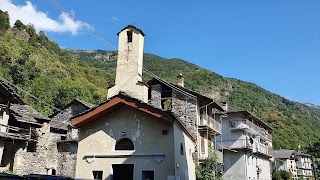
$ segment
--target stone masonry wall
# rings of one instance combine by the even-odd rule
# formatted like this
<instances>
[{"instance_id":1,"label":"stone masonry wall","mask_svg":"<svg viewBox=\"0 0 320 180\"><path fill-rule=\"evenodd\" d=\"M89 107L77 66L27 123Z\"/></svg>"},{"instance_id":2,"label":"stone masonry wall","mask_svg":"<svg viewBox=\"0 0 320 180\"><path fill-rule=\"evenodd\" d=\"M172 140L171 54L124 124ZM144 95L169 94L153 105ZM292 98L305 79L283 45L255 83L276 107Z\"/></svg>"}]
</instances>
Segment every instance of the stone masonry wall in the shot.
<instances>
[{"instance_id":1,"label":"stone masonry wall","mask_svg":"<svg viewBox=\"0 0 320 180\"><path fill-rule=\"evenodd\" d=\"M53 117L52 118L53 120L58 121L69 121L70 118L74 116L87 110L89 108L79 103L76 103L69 107L64 110L64 112L60 113L59 113Z\"/></svg>"},{"instance_id":2,"label":"stone masonry wall","mask_svg":"<svg viewBox=\"0 0 320 180\"><path fill-rule=\"evenodd\" d=\"M75 162L74 157L76 153L72 154L67 152L60 153L58 152L57 141L61 140L61 135L50 132L50 124L44 123L42 127L37 129L37 138L38 136L36 147L36 152L27 152L27 145L21 146L17 151L15 155L13 170L17 175L36 174L47 174L49 169L53 169L56 170L57 175L63 175L63 176L67 175L70 177L74 177L69 175L74 173L72 169L75 165L68 169L64 169L64 172L59 172L60 166L62 162L69 163ZM66 172L69 170L71 172Z\"/></svg>"},{"instance_id":3,"label":"stone masonry wall","mask_svg":"<svg viewBox=\"0 0 320 180\"><path fill-rule=\"evenodd\" d=\"M161 93L162 89L161 84L154 84L156 85L152 85L151 88L151 95L150 104L155 107L158 108L162 109L160 108L162 108L161 103Z\"/></svg>"},{"instance_id":4,"label":"stone masonry wall","mask_svg":"<svg viewBox=\"0 0 320 180\"><path fill-rule=\"evenodd\" d=\"M60 156L58 162L58 164L57 175L61 175L66 177L70 177L74 178L75 176L76 165L77 147L77 142L73 142L69 143L59 143L58 145L58 149Z\"/></svg>"},{"instance_id":5,"label":"stone masonry wall","mask_svg":"<svg viewBox=\"0 0 320 180\"><path fill-rule=\"evenodd\" d=\"M188 130L196 137L197 133L196 125L197 117L197 108L196 99L194 98L189 97L178 92L174 90L173 90L172 94L173 98L172 103L172 112L176 114Z\"/></svg>"}]
</instances>

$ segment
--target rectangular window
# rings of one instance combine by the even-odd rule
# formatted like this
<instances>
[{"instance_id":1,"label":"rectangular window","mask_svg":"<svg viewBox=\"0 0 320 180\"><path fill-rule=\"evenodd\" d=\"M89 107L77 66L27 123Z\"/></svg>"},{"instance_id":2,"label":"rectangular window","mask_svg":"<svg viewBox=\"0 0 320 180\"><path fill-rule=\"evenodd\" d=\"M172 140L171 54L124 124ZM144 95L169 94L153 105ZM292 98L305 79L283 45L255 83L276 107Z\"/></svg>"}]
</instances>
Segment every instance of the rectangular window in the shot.
<instances>
[{"instance_id":1,"label":"rectangular window","mask_svg":"<svg viewBox=\"0 0 320 180\"><path fill-rule=\"evenodd\" d=\"M93 178L98 180L102 180L103 171L92 171L93 175Z\"/></svg>"},{"instance_id":2,"label":"rectangular window","mask_svg":"<svg viewBox=\"0 0 320 180\"><path fill-rule=\"evenodd\" d=\"M142 171L142 180L154 180L154 171Z\"/></svg>"},{"instance_id":3,"label":"rectangular window","mask_svg":"<svg viewBox=\"0 0 320 180\"><path fill-rule=\"evenodd\" d=\"M132 42L132 39L133 31L127 31L127 38L128 42Z\"/></svg>"},{"instance_id":4,"label":"rectangular window","mask_svg":"<svg viewBox=\"0 0 320 180\"><path fill-rule=\"evenodd\" d=\"M200 146L201 149L201 153L204 154L205 152L205 141L204 143L205 140L203 136L205 135L200 135L200 144L201 148Z\"/></svg>"}]
</instances>

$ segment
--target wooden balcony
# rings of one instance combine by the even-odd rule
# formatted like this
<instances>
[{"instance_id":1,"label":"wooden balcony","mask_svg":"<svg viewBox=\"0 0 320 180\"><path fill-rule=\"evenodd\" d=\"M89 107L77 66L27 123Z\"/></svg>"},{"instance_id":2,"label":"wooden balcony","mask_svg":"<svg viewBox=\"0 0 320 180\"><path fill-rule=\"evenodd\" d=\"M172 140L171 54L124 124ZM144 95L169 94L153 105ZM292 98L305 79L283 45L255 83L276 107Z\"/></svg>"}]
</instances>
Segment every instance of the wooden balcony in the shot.
<instances>
[{"instance_id":1,"label":"wooden balcony","mask_svg":"<svg viewBox=\"0 0 320 180\"><path fill-rule=\"evenodd\" d=\"M35 128L29 127L31 128L27 129L11 126L2 124L0 124L0 137L2 137L8 139L22 140L31 141L35 141L36 139L36 132Z\"/></svg>"},{"instance_id":2,"label":"wooden balcony","mask_svg":"<svg viewBox=\"0 0 320 180\"><path fill-rule=\"evenodd\" d=\"M220 135L221 133L221 123L213 118L207 114L201 114L200 117L200 121L199 128L198 126L199 131L208 131L208 132L216 135Z\"/></svg>"},{"instance_id":3,"label":"wooden balcony","mask_svg":"<svg viewBox=\"0 0 320 180\"><path fill-rule=\"evenodd\" d=\"M268 133L265 129L260 127L252 122L246 119L241 119L243 120L236 120L230 121L230 130L236 130L241 129L246 131L250 133L255 135L259 135L263 140L272 141L272 134Z\"/></svg>"},{"instance_id":4,"label":"wooden balcony","mask_svg":"<svg viewBox=\"0 0 320 180\"><path fill-rule=\"evenodd\" d=\"M251 144L252 143L248 140L244 139L240 139L236 140L225 140L221 142L217 143L217 148L220 150L233 150L242 149L252 151L252 153L254 153L264 155L270 157L272 157L272 148L260 143L259 144L255 143Z\"/></svg>"}]
</instances>

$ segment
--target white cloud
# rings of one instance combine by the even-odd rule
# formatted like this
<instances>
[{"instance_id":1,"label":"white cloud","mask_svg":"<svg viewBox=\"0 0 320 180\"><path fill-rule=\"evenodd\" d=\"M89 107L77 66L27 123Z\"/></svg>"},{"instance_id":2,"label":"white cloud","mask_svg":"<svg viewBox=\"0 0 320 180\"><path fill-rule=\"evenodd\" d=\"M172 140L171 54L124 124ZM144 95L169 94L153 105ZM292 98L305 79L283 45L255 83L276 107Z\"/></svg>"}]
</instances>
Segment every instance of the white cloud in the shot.
<instances>
[{"instance_id":1,"label":"white cloud","mask_svg":"<svg viewBox=\"0 0 320 180\"><path fill-rule=\"evenodd\" d=\"M20 6L16 5L11 2L11 0L0 0L0 9L3 11L8 11L10 18L10 23L12 27L17 19L18 21L18 19L25 24L33 24L37 31L58 32L69 32L73 35L77 35L83 25L80 24L68 17L68 15L63 13L59 15L59 20L55 20L48 17L48 14L47 14L36 9L36 8L31 2L27 1L26 0L26 5ZM85 24L87 25L91 28L86 22Z\"/></svg>"},{"instance_id":2,"label":"white cloud","mask_svg":"<svg viewBox=\"0 0 320 180\"><path fill-rule=\"evenodd\" d=\"M114 20L112 21L119 21L120 19L116 17L111 18Z\"/></svg>"}]
</instances>

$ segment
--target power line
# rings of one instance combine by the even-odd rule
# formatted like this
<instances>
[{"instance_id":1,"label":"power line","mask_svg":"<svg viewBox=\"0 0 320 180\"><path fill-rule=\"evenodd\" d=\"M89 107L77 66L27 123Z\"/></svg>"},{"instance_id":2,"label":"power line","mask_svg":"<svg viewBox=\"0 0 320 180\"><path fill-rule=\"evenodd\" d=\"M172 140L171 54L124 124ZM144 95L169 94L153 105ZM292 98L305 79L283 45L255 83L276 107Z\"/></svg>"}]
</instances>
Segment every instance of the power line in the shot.
<instances>
[{"instance_id":1,"label":"power line","mask_svg":"<svg viewBox=\"0 0 320 180\"><path fill-rule=\"evenodd\" d=\"M56 110L60 112L66 112L61 110L60 109L55 107L56 106L53 106L41 99L30 93L18 86L12 83L3 77L0 76L0 80L4 82L8 85L17 89L28 95L33 98L37 100L41 103L45 104L47 106L51 107L51 108ZM62 124L66 125L64 124L70 120L58 121L59 120L50 119L50 121L55 122L59 125Z\"/></svg>"},{"instance_id":2,"label":"power line","mask_svg":"<svg viewBox=\"0 0 320 180\"><path fill-rule=\"evenodd\" d=\"M63 111L53 106L39 98L38 98L32 94L28 92L16 85L12 83L4 78L0 76L0 80L1 80L21 91L33 98L46 105L60 112L64 112Z\"/></svg>"},{"instance_id":3,"label":"power line","mask_svg":"<svg viewBox=\"0 0 320 180\"><path fill-rule=\"evenodd\" d=\"M128 58L128 60L132 61L133 62L140 67L148 74L155 78L159 81L173 89L183 94L192 98L193 98L197 97L193 95L185 91L184 91L169 83L164 80L147 69L142 66L138 63L133 60L124 53L120 51L114 46L98 34L87 25L70 13L58 3L54 0L48 0L51 4L59 10L77 23L83 27L97 39L103 43L104 44L108 45L120 54ZM120 89L117 91L116 91L117 93ZM121 88L123 87L122 85Z\"/></svg>"}]
</instances>

